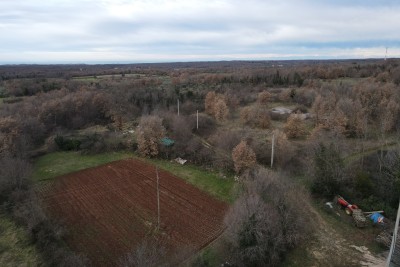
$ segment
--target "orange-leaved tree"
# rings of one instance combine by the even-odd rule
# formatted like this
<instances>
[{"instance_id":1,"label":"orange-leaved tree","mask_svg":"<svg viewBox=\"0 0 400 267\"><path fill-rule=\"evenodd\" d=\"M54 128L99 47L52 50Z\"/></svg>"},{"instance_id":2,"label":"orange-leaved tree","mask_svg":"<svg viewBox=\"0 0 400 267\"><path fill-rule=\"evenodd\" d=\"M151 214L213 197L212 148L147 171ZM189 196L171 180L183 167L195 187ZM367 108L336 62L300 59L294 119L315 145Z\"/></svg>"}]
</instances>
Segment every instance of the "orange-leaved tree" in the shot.
<instances>
[{"instance_id":1,"label":"orange-leaved tree","mask_svg":"<svg viewBox=\"0 0 400 267\"><path fill-rule=\"evenodd\" d=\"M234 166L236 173L240 173L244 170L255 166L257 162L256 159L256 155L254 151L248 145L246 141L242 140L232 151L232 157L234 164Z\"/></svg>"},{"instance_id":2,"label":"orange-leaved tree","mask_svg":"<svg viewBox=\"0 0 400 267\"><path fill-rule=\"evenodd\" d=\"M157 116L143 116L140 121L138 128L137 135L138 148L139 152L142 156L149 157L157 156L159 152L159 145L160 139L164 136L165 132L165 128L162 124L162 119Z\"/></svg>"}]
</instances>

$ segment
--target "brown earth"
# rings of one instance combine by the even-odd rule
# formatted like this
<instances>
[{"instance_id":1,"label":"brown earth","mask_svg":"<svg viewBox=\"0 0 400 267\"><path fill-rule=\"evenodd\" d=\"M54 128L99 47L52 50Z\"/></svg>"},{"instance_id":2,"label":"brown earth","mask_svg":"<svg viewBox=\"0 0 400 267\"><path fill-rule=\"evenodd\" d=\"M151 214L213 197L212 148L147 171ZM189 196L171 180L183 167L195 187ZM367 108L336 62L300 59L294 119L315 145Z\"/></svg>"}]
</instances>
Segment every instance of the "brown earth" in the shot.
<instances>
[{"instance_id":1,"label":"brown earth","mask_svg":"<svg viewBox=\"0 0 400 267\"><path fill-rule=\"evenodd\" d=\"M154 234L157 224L156 172L154 166L139 160L129 159L115 162L59 177L49 191L41 193L50 214L61 221L68 231L67 242L75 251L85 253L95 266L113 266L120 257L137 246L147 234ZM224 203L215 199L179 178L163 170L159 170L160 192L160 230L157 235L161 237L169 249L189 248L198 250L205 246L221 234L223 230L223 218L228 206Z\"/></svg>"}]
</instances>

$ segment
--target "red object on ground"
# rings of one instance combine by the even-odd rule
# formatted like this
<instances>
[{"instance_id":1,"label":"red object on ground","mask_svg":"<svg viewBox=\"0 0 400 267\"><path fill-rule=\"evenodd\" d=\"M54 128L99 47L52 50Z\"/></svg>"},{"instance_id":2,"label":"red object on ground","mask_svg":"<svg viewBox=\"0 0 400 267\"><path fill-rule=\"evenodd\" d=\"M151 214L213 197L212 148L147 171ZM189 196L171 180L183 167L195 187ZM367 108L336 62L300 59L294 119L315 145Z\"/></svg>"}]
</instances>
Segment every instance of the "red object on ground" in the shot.
<instances>
[{"instance_id":1,"label":"red object on ground","mask_svg":"<svg viewBox=\"0 0 400 267\"><path fill-rule=\"evenodd\" d=\"M85 253L92 262L93 266L114 266L119 258L136 247L142 240L144 236L155 229L157 224L157 191L155 166L149 164L139 160L130 159L120 161L62 176L56 179L53 186L49 190L41 192L48 211L52 216L62 221L68 231L67 242L73 250ZM224 230L223 218L228 207L226 203L217 200L181 179L163 170L159 170L160 196L160 219L161 223L159 236L169 249L183 248L187 247L197 250L201 249L219 236Z\"/></svg>"},{"instance_id":2,"label":"red object on ground","mask_svg":"<svg viewBox=\"0 0 400 267\"><path fill-rule=\"evenodd\" d=\"M338 195L337 203L341 205L342 207L350 209L352 211L359 208L358 207L357 205L353 205L347 202L343 197L339 196Z\"/></svg>"}]
</instances>

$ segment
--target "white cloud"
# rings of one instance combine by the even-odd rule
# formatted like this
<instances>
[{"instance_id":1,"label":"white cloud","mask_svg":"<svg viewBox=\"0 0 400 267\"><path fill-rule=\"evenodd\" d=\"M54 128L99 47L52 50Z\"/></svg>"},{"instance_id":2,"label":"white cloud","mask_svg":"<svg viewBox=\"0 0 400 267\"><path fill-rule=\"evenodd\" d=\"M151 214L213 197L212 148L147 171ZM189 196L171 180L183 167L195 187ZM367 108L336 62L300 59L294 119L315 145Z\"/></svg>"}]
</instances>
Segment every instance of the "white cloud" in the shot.
<instances>
[{"instance_id":1,"label":"white cloud","mask_svg":"<svg viewBox=\"0 0 400 267\"><path fill-rule=\"evenodd\" d=\"M235 0L99 0L83 0L79 1L59 0L46 1L32 0L2 0L0 15L0 33L2 38L0 45L0 62L56 61L146 61L234 59L303 58L313 58L315 54L322 58L331 57L379 57L385 54L381 51L386 46L390 46L391 56L399 56L400 39L399 24L400 3L393 1L347 1L343 0L333 1L302 0L298 1L258 0L239 1Z\"/></svg>"}]
</instances>

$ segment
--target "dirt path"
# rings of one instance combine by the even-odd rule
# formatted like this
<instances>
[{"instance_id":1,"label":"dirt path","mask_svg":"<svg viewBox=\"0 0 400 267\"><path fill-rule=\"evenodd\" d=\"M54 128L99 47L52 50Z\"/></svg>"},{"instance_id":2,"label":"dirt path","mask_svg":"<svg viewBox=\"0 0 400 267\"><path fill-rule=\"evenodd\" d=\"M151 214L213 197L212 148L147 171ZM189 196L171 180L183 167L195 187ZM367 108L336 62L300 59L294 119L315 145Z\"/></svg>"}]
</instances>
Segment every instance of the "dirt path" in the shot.
<instances>
[{"instance_id":1,"label":"dirt path","mask_svg":"<svg viewBox=\"0 0 400 267\"><path fill-rule=\"evenodd\" d=\"M330 226L318 212L310 204L310 210L314 213L314 217L317 223L316 237L308 248L308 252L314 260L313 261L315 267L324 266L328 267L330 266L334 267L345 266L349 267L353 266L384 267L387 254L386 252L381 255L375 255L369 251L367 247L363 246L356 246L347 238Z\"/></svg>"}]
</instances>

